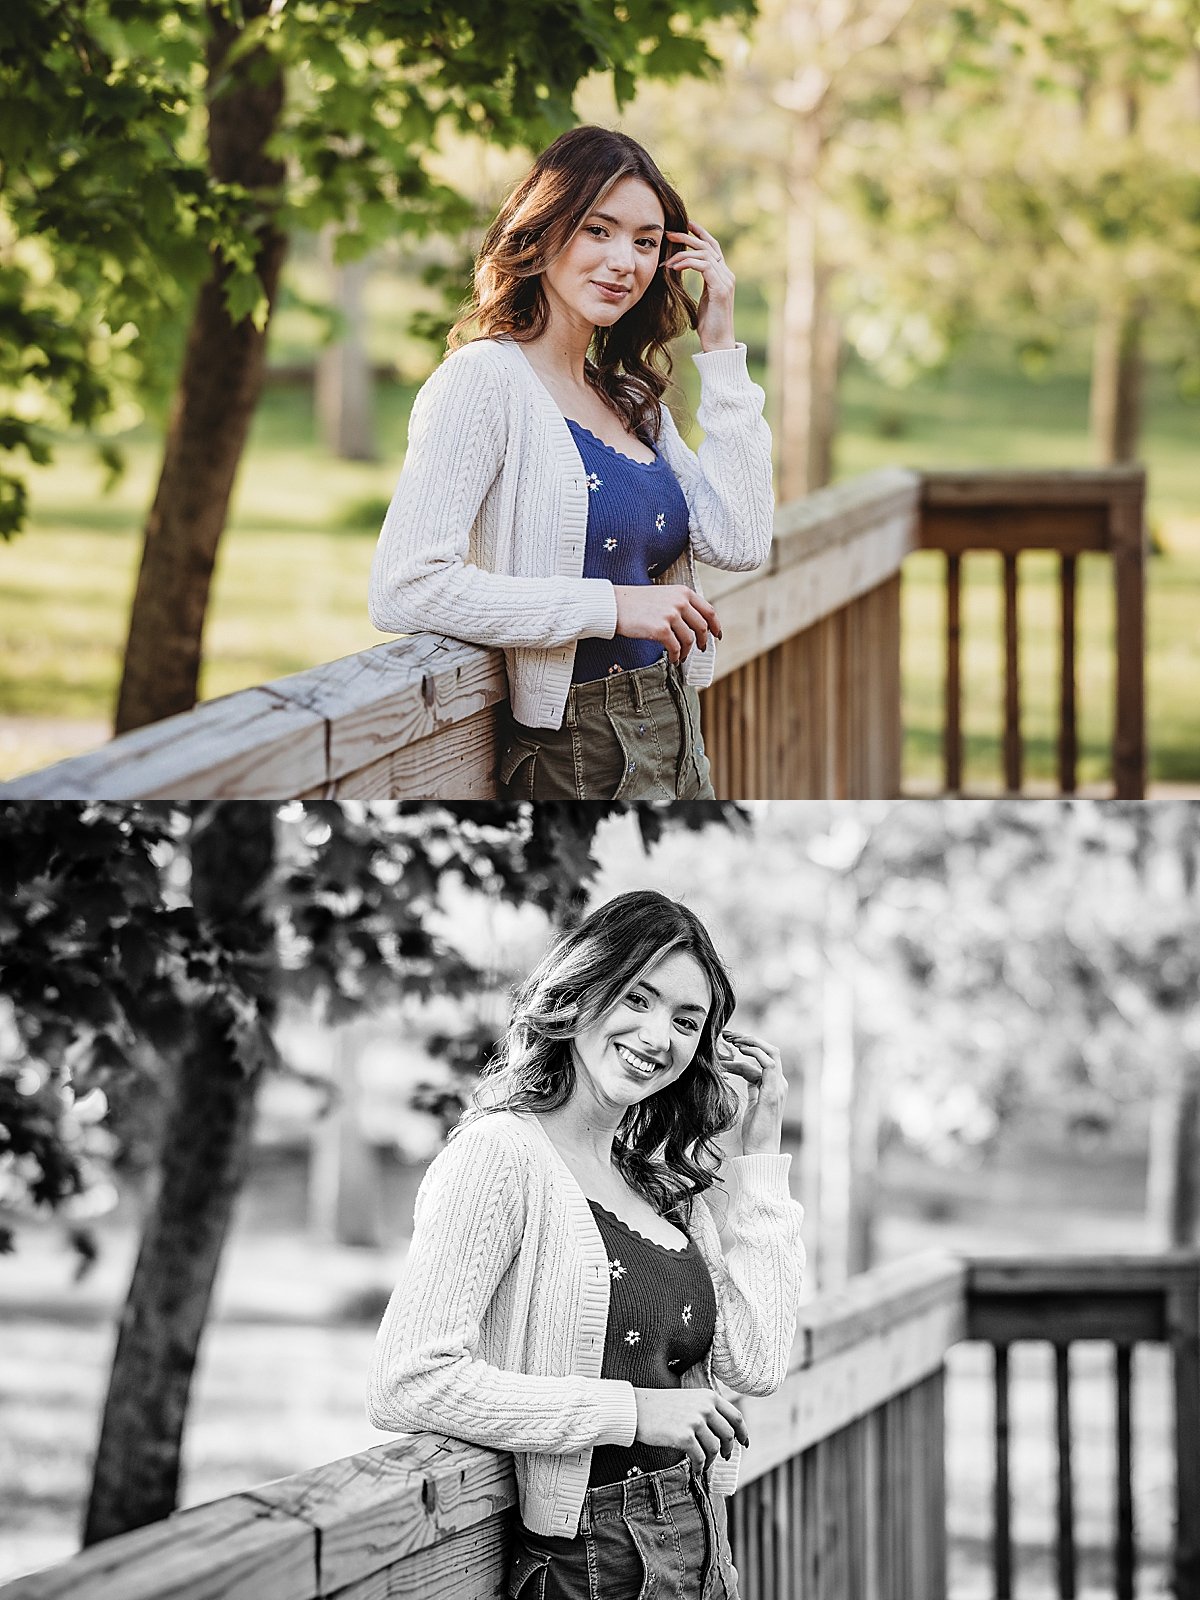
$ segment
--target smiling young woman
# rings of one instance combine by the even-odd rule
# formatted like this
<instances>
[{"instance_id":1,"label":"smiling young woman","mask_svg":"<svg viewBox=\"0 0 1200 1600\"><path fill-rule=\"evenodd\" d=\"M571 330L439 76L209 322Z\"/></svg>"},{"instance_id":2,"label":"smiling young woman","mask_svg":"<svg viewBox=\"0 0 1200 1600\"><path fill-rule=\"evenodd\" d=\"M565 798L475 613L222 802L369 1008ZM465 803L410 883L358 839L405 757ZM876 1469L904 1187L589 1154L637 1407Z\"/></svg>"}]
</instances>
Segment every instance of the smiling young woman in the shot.
<instances>
[{"instance_id":1,"label":"smiling young woman","mask_svg":"<svg viewBox=\"0 0 1200 1600\"><path fill-rule=\"evenodd\" d=\"M382 1322L371 1376L369 1414L383 1430L435 1430L513 1454L521 1503L505 1593L528 1600L628 1600L658 1592L703 1600L738 1600L722 1499L735 1487L740 1448L750 1444L740 1411L715 1388L718 1379L743 1393L769 1394L782 1383L793 1341L804 1258L800 1207L790 1200L780 1134L786 1084L777 1048L727 1027L735 1001L729 977L705 929L687 908L649 891L618 896L558 940L519 992L501 1054L421 1186L407 1266Z\"/></svg>"},{"instance_id":2,"label":"smiling young woman","mask_svg":"<svg viewBox=\"0 0 1200 1600\"><path fill-rule=\"evenodd\" d=\"M734 278L713 235L693 219L645 149L624 134L581 126L556 139L505 201L478 252L472 306L450 335L451 351L414 401L405 465L381 533L371 579L371 612L377 627L394 631L433 630L506 650L512 714L499 763L500 788L508 798L713 798L695 691L711 681L720 620L699 591L695 560L741 571L760 566L769 552L773 517L770 434L762 415L764 392L747 377L745 348L733 338ZM670 342L690 325L700 334L700 453L685 445L663 400L671 370ZM703 282L698 302L682 287L686 269Z\"/></svg>"}]
</instances>

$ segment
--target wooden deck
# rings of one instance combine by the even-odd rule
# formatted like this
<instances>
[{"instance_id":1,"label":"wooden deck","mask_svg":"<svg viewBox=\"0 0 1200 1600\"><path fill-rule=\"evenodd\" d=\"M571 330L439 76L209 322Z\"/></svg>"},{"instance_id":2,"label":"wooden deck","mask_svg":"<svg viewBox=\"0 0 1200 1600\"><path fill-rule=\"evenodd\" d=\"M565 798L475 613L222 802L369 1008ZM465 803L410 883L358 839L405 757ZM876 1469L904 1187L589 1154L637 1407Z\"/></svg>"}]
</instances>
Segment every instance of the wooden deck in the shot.
<instances>
[{"instance_id":1,"label":"wooden deck","mask_svg":"<svg viewBox=\"0 0 1200 1600\"><path fill-rule=\"evenodd\" d=\"M1117 1397L1115 1560L1117 1600L1133 1595L1139 1555L1132 1506L1130 1349L1139 1341L1167 1345L1172 1355L1174 1489L1173 1589L1176 1600L1200 1600L1200 1253L1143 1257L968 1260L924 1255L876 1269L803 1309L788 1377L777 1396L742 1400L751 1439L729 1523L743 1600L948 1600L943 1416L946 1353L961 1339L983 1340L996 1351L994 1433L979 1443L995 1463L993 1567L996 1600L1021 1594L1011 1541L1007 1353L1017 1340L1049 1340L1057 1352L1085 1339L1112 1343ZM515 1489L509 1458L434 1435L417 1435L183 1512L0 1588L0 1600L364 1600L437 1595L440 1600L490 1600L500 1592ZM1069 1363L1057 1366L1059 1594L1075 1595Z\"/></svg>"},{"instance_id":2,"label":"wooden deck","mask_svg":"<svg viewBox=\"0 0 1200 1600\"><path fill-rule=\"evenodd\" d=\"M1079 557L1096 553L1110 564L1115 612L1112 794L1130 799L1143 796L1146 766L1144 703L1144 474L1125 468L1090 472L873 472L779 508L770 561L754 574L704 573L703 586L719 607L725 633L713 686L701 697L705 742L722 798L896 797L902 792L901 588L904 560L916 550L939 549L946 559L944 786L948 794L962 791L962 592L965 572L974 561L1002 559L1004 575L1004 780L1009 793L1022 789L1020 558L1025 551L1058 551L1060 565L1059 790L1075 790L1079 694L1076 652ZM495 796L495 748L507 687L501 654L438 636L417 635L220 699L0 787L11 798L487 798Z\"/></svg>"}]
</instances>

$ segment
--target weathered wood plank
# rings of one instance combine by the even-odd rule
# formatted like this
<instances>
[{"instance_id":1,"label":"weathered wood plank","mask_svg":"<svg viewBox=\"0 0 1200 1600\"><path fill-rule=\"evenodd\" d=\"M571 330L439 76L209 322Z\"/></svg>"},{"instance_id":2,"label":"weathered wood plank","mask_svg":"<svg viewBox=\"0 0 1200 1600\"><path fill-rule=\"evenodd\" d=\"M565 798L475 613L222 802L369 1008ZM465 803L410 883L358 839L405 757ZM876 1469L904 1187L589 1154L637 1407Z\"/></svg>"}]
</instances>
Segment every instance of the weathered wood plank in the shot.
<instances>
[{"instance_id":1,"label":"weathered wood plank","mask_svg":"<svg viewBox=\"0 0 1200 1600\"><path fill-rule=\"evenodd\" d=\"M1145 588L1146 536L1141 500L1125 503L1114 509L1111 527L1111 540L1115 597L1115 706L1113 744L1113 780L1116 797L1139 799L1144 797L1146 772L1145 697Z\"/></svg>"},{"instance_id":2,"label":"weathered wood plank","mask_svg":"<svg viewBox=\"0 0 1200 1600\"><path fill-rule=\"evenodd\" d=\"M993 1394L994 1398L994 1457L995 1469L993 1499L993 1561L996 1600L1012 1600L1012 1548L1011 1525L1009 1392L1009 1352L1007 1344L997 1343L994 1350Z\"/></svg>"},{"instance_id":3,"label":"weathered wood plank","mask_svg":"<svg viewBox=\"0 0 1200 1600\"><path fill-rule=\"evenodd\" d=\"M305 1523L241 1494L179 1512L163 1520L97 1544L62 1563L0 1586L2 1600L309 1600L319 1594L315 1534Z\"/></svg>"},{"instance_id":4,"label":"weathered wood plank","mask_svg":"<svg viewBox=\"0 0 1200 1600\"><path fill-rule=\"evenodd\" d=\"M291 703L318 714L329 726L327 782L333 783L370 766L395 750L421 744L475 717L482 709L503 703L508 691L502 653L434 635L417 635L373 648L268 686ZM422 759L429 761L431 753L427 746Z\"/></svg>"},{"instance_id":5,"label":"weathered wood plank","mask_svg":"<svg viewBox=\"0 0 1200 1600\"><path fill-rule=\"evenodd\" d=\"M1074 795L1077 785L1076 640L1077 606L1077 557L1063 554L1060 559L1060 719L1058 753L1060 791L1065 795Z\"/></svg>"},{"instance_id":6,"label":"weathered wood plank","mask_svg":"<svg viewBox=\"0 0 1200 1600\"><path fill-rule=\"evenodd\" d=\"M980 508L999 503L1006 505L1069 507L1082 504L1106 505L1143 497L1146 477L1143 467L1117 467L1047 470L1016 468L928 469L921 474L921 507Z\"/></svg>"},{"instance_id":7,"label":"weathered wood plank","mask_svg":"<svg viewBox=\"0 0 1200 1600\"><path fill-rule=\"evenodd\" d=\"M961 555L971 551L991 550L1007 556L1030 550L1039 549L1077 554L1108 549L1110 517L1107 505L1054 508L1020 508L1006 503L1000 506L984 506L961 510L930 507L923 510L920 531L920 548L934 549Z\"/></svg>"},{"instance_id":8,"label":"weathered wood plank","mask_svg":"<svg viewBox=\"0 0 1200 1600\"><path fill-rule=\"evenodd\" d=\"M1197 1278L1197 1252L1183 1249L1151 1255L1079 1255L1069 1254L972 1256L966 1263L968 1295L1000 1291L1015 1295L1061 1290L1084 1295L1095 1291L1140 1293L1146 1291L1187 1294Z\"/></svg>"},{"instance_id":9,"label":"weathered wood plank","mask_svg":"<svg viewBox=\"0 0 1200 1600\"><path fill-rule=\"evenodd\" d=\"M1134 1600L1135 1545L1133 1507L1132 1429L1132 1347L1122 1341L1115 1346L1114 1374L1116 1389L1116 1499L1115 1584L1117 1600Z\"/></svg>"},{"instance_id":10,"label":"weathered wood plank","mask_svg":"<svg viewBox=\"0 0 1200 1600\"><path fill-rule=\"evenodd\" d=\"M320 1533L321 1582L326 1591L345 1586L461 1531L491 1519L517 1502L511 1458L435 1434L402 1436L394 1442L255 1489L254 1498L309 1524Z\"/></svg>"},{"instance_id":11,"label":"weathered wood plank","mask_svg":"<svg viewBox=\"0 0 1200 1600\"><path fill-rule=\"evenodd\" d=\"M1059 1341L1055 1346L1055 1408L1057 1455L1057 1525L1056 1558L1060 1600L1076 1600L1076 1574L1070 1397L1069 1345Z\"/></svg>"},{"instance_id":12,"label":"weathered wood plank","mask_svg":"<svg viewBox=\"0 0 1200 1600\"><path fill-rule=\"evenodd\" d=\"M962 556L955 552L946 552L946 654L944 760L945 787L950 794L957 794L962 788L963 757L961 672L961 606Z\"/></svg>"},{"instance_id":13,"label":"weathered wood plank","mask_svg":"<svg viewBox=\"0 0 1200 1600\"><path fill-rule=\"evenodd\" d=\"M915 521L912 512L903 511L861 533L853 543L832 544L781 569L765 570L750 581L713 596L724 634L716 655L717 680L886 582L898 572L905 556L915 547ZM710 569L702 569L702 585L707 593L720 587Z\"/></svg>"},{"instance_id":14,"label":"weathered wood plank","mask_svg":"<svg viewBox=\"0 0 1200 1600\"><path fill-rule=\"evenodd\" d=\"M943 1302L910 1314L877 1332L862 1334L854 1344L789 1374L782 1388L772 1397L738 1396L752 1444L742 1457L741 1480L749 1483L794 1453L824 1439L941 1367L947 1350L964 1334L962 1305Z\"/></svg>"},{"instance_id":15,"label":"weathered wood plank","mask_svg":"<svg viewBox=\"0 0 1200 1600\"><path fill-rule=\"evenodd\" d=\"M1167 1319L1173 1362L1174 1437L1176 1472L1176 1527L1172 1571L1174 1595L1192 1600L1200 1600L1200 1260L1193 1259L1190 1270L1179 1275L1169 1291Z\"/></svg>"},{"instance_id":16,"label":"weathered wood plank","mask_svg":"<svg viewBox=\"0 0 1200 1600\"><path fill-rule=\"evenodd\" d=\"M1006 789L1014 795L1021 790L1022 758L1018 608L1018 579L1017 558L1015 554L1006 554L1003 559L1005 687L1003 745Z\"/></svg>"},{"instance_id":17,"label":"weathered wood plank","mask_svg":"<svg viewBox=\"0 0 1200 1600\"><path fill-rule=\"evenodd\" d=\"M935 1306L957 1306L962 1303L969 1272L962 1260L937 1251L926 1251L880 1265L802 1307L798 1323L797 1346L800 1365L813 1365L838 1351L858 1344L863 1337L884 1332L902 1321Z\"/></svg>"},{"instance_id":18,"label":"weathered wood plank","mask_svg":"<svg viewBox=\"0 0 1200 1600\"><path fill-rule=\"evenodd\" d=\"M321 718L264 687L247 690L199 705L196 709L122 736L95 750L0 785L0 796L17 799L69 799L282 798L320 786L325 776L325 724Z\"/></svg>"},{"instance_id":19,"label":"weathered wood plank","mask_svg":"<svg viewBox=\"0 0 1200 1600\"><path fill-rule=\"evenodd\" d=\"M338 1589L325 1591L330 1600L495 1600L502 1590L509 1548L509 1518L497 1515L485 1522L450 1535L440 1543L421 1549L391 1566Z\"/></svg>"},{"instance_id":20,"label":"weathered wood plank","mask_svg":"<svg viewBox=\"0 0 1200 1600\"><path fill-rule=\"evenodd\" d=\"M497 794L497 708L489 707L418 742L394 748L366 766L343 775L323 791L329 798L383 799L416 797L463 800L496 798Z\"/></svg>"},{"instance_id":21,"label":"weathered wood plank","mask_svg":"<svg viewBox=\"0 0 1200 1600\"><path fill-rule=\"evenodd\" d=\"M1161 1340L1165 1335L1165 1310L1161 1291L1136 1292L1124 1291L1083 1293L1065 1290L1011 1296L1005 1293L971 1295L967 1317L967 1336L997 1343L1034 1339L1120 1339L1132 1342Z\"/></svg>"}]
</instances>

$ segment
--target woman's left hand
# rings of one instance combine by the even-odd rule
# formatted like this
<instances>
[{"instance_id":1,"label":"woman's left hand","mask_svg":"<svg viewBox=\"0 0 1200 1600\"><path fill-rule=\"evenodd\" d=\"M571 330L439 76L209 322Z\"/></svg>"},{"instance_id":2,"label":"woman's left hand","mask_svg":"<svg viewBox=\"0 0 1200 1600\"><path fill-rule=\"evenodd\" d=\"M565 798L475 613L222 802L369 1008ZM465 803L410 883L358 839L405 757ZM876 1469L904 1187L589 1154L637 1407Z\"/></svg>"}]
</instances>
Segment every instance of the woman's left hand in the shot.
<instances>
[{"instance_id":1,"label":"woman's left hand","mask_svg":"<svg viewBox=\"0 0 1200 1600\"><path fill-rule=\"evenodd\" d=\"M703 352L734 348L733 313L735 277L725 261L717 239L699 224L689 219L687 232L667 231L667 238L680 244L684 247L664 259L664 269L679 272L691 267L702 275L704 285L698 304L697 328Z\"/></svg>"},{"instance_id":2,"label":"woman's left hand","mask_svg":"<svg viewBox=\"0 0 1200 1600\"><path fill-rule=\"evenodd\" d=\"M727 1029L718 1038L717 1057L722 1070L737 1081L733 1085L742 1104L741 1133L742 1154L779 1154L783 1111L788 1088L778 1048L750 1035Z\"/></svg>"}]
</instances>

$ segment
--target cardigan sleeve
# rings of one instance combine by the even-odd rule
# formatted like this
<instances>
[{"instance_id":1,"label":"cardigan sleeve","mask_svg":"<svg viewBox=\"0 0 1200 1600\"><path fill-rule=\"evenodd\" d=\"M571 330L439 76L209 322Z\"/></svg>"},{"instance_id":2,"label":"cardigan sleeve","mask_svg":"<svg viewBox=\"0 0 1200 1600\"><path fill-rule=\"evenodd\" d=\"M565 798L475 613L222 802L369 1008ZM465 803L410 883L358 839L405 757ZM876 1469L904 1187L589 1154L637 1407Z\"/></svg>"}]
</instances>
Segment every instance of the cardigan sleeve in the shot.
<instances>
[{"instance_id":1,"label":"cardigan sleeve","mask_svg":"<svg viewBox=\"0 0 1200 1600\"><path fill-rule=\"evenodd\" d=\"M631 1444L636 1428L636 1399L629 1383L577 1375L549 1376L507 1371L480 1358L481 1321L499 1285L520 1251L525 1218L521 1155L511 1140L486 1119L461 1131L433 1162L418 1191L410 1256L382 1319L369 1378L367 1412L372 1425L386 1431L436 1431L494 1449L553 1454L570 1452L598 1444Z\"/></svg>"},{"instance_id":2,"label":"cardigan sleeve","mask_svg":"<svg viewBox=\"0 0 1200 1600\"><path fill-rule=\"evenodd\" d=\"M783 1384L794 1339L805 1254L800 1232L804 1209L790 1198L786 1179L791 1155L756 1155L731 1158L721 1170L730 1181L730 1204L724 1227L734 1240L727 1254L721 1253L716 1222L702 1195L696 1204L704 1209L696 1237L713 1277L717 1301L717 1318L712 1355L713 1375L743 1394L771 1394Z\"/></svg>"},{"instance_id":3,"label":"cardigan sleeve","mask_svg":"<svg viewBox=\"0 0 1200 1600\"><path fill-rule=\"evenodd\" d=\"M689 528L694 556L717 568L740 571L756 569L766 561L772 540L774 513L770 430L762 414L766 394L748 377L745 345L739 344L734 349L695 354L694 358L701 375L701 397L696 416L705 436L696 453L684 443L666 406L662 412L664 452L682 487L690 513Z\"/></svg>"},{"instance_id":4,"label":"cardigan sleeve","mask_svg":"<svg viewBox=\"0 0 1200 1600\"><path fill-rule=\"evenodd\" d=\"M616 623L615 593L609 581L560 574L534 578L486 571L468 561L471 531L486 496L505 460L510 380L484 342L463 347L445 359L419 391L411 410L406 459L380 533L370 579L369 610L375 627L392 632L433 631L486 646L552 648L586 637L612 637Z\"/></svg>"}]
</instances>

